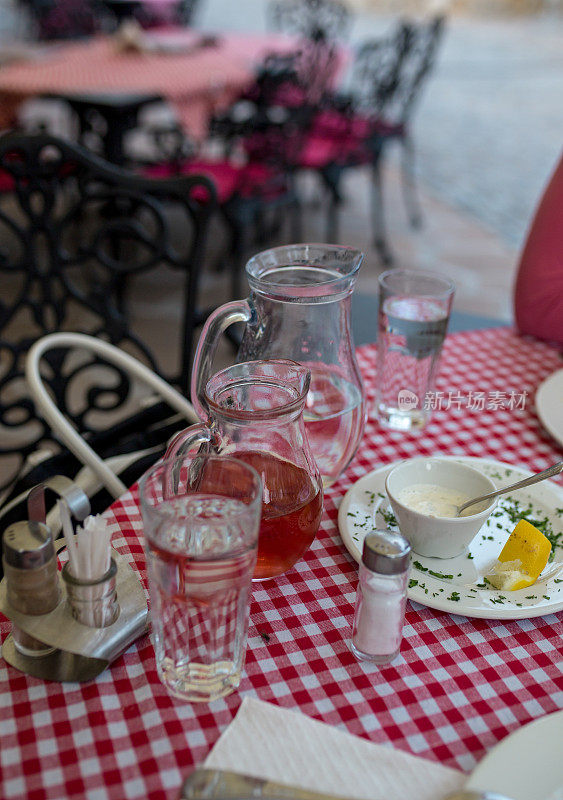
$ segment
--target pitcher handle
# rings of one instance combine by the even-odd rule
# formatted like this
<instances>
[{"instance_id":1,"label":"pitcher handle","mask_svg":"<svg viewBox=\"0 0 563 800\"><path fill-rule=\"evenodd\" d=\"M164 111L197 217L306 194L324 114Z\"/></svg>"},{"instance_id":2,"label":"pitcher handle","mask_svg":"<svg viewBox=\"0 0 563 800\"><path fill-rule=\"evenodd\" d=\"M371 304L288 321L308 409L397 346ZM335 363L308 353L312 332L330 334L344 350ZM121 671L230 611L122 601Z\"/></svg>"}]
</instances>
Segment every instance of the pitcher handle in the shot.
<instances>
[{"instance_id":1,"label":"pitcher handle","mask_svg":"<svg viewBox=\"0 0 563 800\"><path fill-rule=\"evenodd\" d=\"M197 423L175 434L169 442L164 458L171 461L170 467L164 470L162 478L163 499L173 497L177 492L180 480L181 460L183 455L196 447L207 445L206 450L210 450L213 443L213 435L206 423Z\"/></svg>"},{"instance_id":2,"label":"pitcher handle","mask_svg":"<svg viewBox=\"0 0 563 800\"><path fill-rule=\"evenodd\" d=\"M213 363L220 337L225 330L233 324L239 322L247 323L251 320L253 312L248 300L236 300L224 304L211 313L204 325L196 349L192 373L191 388L191 400L196 412L201 419L206 418L208 410L205 401L205 387L212 374Z\"/></svg>"}]
</instances>

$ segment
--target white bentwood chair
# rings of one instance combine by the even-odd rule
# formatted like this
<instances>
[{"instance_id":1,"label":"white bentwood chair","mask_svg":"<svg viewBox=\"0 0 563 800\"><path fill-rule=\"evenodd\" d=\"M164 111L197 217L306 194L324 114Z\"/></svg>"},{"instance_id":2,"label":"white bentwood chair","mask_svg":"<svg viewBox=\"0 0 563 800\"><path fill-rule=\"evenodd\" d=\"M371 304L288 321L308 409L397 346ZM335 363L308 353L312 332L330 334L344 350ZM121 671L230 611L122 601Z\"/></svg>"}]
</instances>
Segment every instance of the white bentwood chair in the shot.
<instances>
[{"instance_id":1,"label":"white bentwood chair","mask_svg":"<svg viewBox=\"0 0 563 800\"><path fill-rule=\"evenodd\" d=\"M42 337L31 346L25 362L25 376L29 392L34 402L37 416L43 419L50 428L55 438L64 444L87 469L81 473L81 482L89 481L86 473L90 472L115 500L128 489L117 474L133 459L138 458L139 453L114 456L105 460L98 455L57 406L47 386L40 364L50 351L66 348L70 351L85 350L125 373L132 382L144 384L151 390L149 398L144 397L141 405L145 407L153 402L164 401L179 414L178 429L182 428L184 419L188 424L199 421L192 405L180 393L138 360L117 347L92 336L78 333L52 333Z\"/></svg>"}]
</instances>

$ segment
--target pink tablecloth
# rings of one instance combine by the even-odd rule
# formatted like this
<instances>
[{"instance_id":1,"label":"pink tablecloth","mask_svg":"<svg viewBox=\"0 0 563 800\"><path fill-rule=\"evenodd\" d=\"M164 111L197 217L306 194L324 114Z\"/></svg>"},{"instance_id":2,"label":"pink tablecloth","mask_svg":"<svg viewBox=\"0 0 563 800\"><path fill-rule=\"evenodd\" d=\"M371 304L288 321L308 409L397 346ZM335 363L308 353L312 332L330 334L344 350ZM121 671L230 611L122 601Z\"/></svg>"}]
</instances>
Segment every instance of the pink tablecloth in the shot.
<instances>
[{"instance_id":1,"label":"pink tablecloth","mask_svg":"<svg viewBox=\"0 0 563 800\"><path fill-rule=\"evenodd\" d=\"M440 453L486 456L539 470L562 458L561 449L543 432L532 404L538 383L562 364L559 352L548 345L515 336L508 328L456 334L448 337L438 389L445 399L485 392L486 409L469 411L461 402L445 402L425 431L417 435L383 432L371 418L358 457L339 482L326 492L325 511L318 538L303 560L285 576L254 588L246 669L239 692L208 705L186 704L170 698L158 681L152 646L146 636L94 682L61 686L29 678L0 663L0 761L2 769L1 797L15 798L95 797L100 798L174 798L190 765L201 762L235 714L245 694L291 708L363 737L469 771L497 741L527 722L563 707L562 655L563 613L519 621L473 620L408 603L402 653L392 665L379 668L358 663L348 649L358 569L342 545L337 528L337 508L345 492L357 478L381 464L412 455ZM108 515L114 531L114 544L146 578L136 489L112 505ZM371 345L358 350L370 402L373 398L375 350ZM524 408L510 408L510 393L525 397ZM10 628L5 621L0 626L3 638Z\"/></svg>"},{"instance_id":2,"label":"pink tablecloth","mask_svg":"<svg viewBox=\"0 0 563 800\"><path fill-rule=\"evenodd\" d=\"M85 42L61 45L44 58L5 67L0 71L0 128L11 126L18 103L35 95L66 93L126 93L159 94L170 102L186 130L197 139L203 137L210 113L228 105L252 79L255 67L268 52L291 50L292 42L288 37L277 35L233 33L219 35L215 45L196 47L202 33L188 30L180 33L160 34L159 42L163 46L172 43L180 49L183 43L190 52L148 53L118 52L114 41L104 37ZM152 33L152 44L157 41Z\"/></svg>"}]
</instances>

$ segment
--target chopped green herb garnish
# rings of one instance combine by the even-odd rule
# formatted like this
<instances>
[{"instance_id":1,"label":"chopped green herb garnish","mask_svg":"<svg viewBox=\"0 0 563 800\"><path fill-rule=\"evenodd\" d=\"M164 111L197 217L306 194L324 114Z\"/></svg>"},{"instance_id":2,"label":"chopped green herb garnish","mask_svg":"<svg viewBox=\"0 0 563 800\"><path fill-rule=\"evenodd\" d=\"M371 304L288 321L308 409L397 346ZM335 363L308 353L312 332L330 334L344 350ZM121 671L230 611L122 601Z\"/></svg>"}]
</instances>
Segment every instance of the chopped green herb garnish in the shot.
<instances>
[{"instance_id":1,"label":"chopped green herb garnish","mask_svg":"<svg viewBox=\"0 0 563 800\"><path fill-rule=\"evenodd\" d=\"M392 511L387 511L383 509L380 509L380 512L387 526L397 526L397 521L395 516Z\"/></svg>"},{"instance_id":2,"label":"chopped green herb garnish","mask_svg":"<svg viewBox=\"0 0 563 800\"><path fill-rule=\"evenodd\" d=\"M431 575L437 578L444 579L453 579L453 574L446 574L435 571L429 569L425 571L427 571L429 575Z\"/></svg>"}]
</instances>

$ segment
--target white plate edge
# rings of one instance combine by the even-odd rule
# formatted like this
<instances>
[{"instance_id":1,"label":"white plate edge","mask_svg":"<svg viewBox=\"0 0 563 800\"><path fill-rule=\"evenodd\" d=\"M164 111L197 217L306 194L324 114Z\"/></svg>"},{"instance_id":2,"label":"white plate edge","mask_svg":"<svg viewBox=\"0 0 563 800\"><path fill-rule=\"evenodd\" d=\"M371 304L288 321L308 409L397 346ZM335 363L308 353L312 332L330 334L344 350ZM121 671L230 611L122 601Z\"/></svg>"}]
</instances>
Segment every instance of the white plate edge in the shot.
<instances>
[{"instance_id":1,"label":"white plate edge","mask_svg":"<svg viewBox=\"0 0 563 800\"><path fill-rule=\"evenodd\" d=\"M491 766L499 756L499 752L504 761L505 753L509 753L513 750L526 749L528 738L532 736L537 750L541 750L538 740L538 728L545 728L550 730L552 726L560 726L563 732L563 710L559 710L530 721L521 727L514 730L497 743L478 763L469 776L464 788L482 791L486 790L510 793L513 789L513 783L506 783L505 776L500 776L500 782L495 782L496 779L491 776ZM529 769L529 758L524 757L521 762ZM518 759L513 756L512 760L514 764L518 764ZM563 786L563 765L561 771L561 781ZM548 795L541 800L550 800ZM563 741L563 735L558 741ZM529 752L524 755L529 756Z\"/></svg>"},{"instance_id":2,"label":"white plate edge","mask_svg":"<svg viewBox=\"0 0 563 800\"><path fill-rule=\"evenodd\" d=\"M563 381L563 367L552 373L542 381L536 391L534 402L536 412L543 427L554 440L561 446L563 446L563 429L559 431L555 429L550 421L546 419L545 412L541 408L541 404L544 402L546 393L549 392L551 382L555 383L559 380Z\"/></svg>"}]
</instances>

